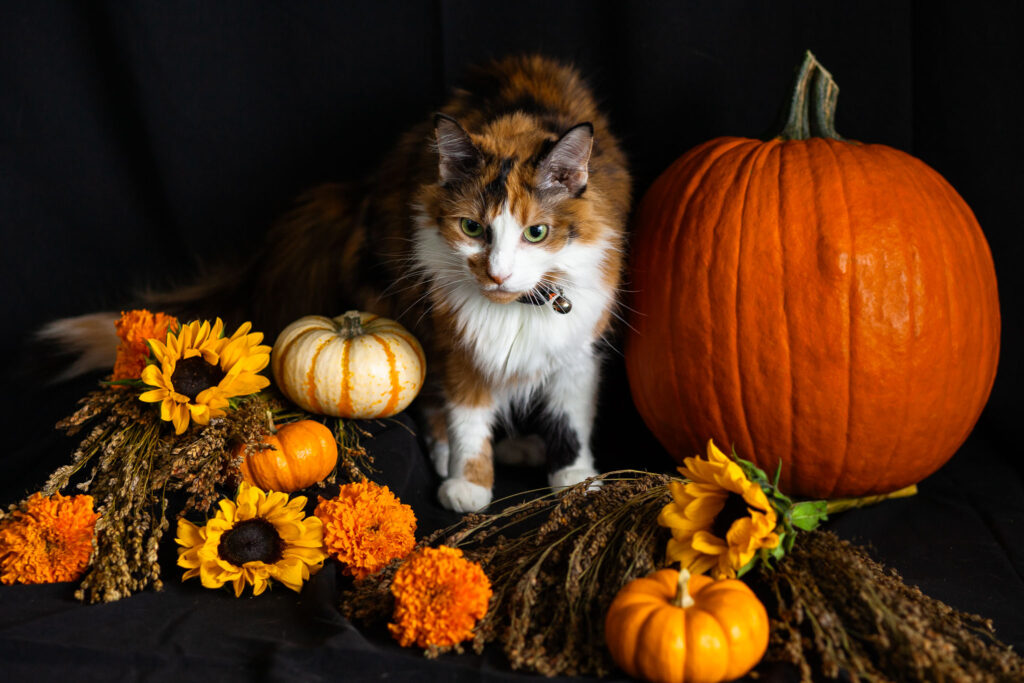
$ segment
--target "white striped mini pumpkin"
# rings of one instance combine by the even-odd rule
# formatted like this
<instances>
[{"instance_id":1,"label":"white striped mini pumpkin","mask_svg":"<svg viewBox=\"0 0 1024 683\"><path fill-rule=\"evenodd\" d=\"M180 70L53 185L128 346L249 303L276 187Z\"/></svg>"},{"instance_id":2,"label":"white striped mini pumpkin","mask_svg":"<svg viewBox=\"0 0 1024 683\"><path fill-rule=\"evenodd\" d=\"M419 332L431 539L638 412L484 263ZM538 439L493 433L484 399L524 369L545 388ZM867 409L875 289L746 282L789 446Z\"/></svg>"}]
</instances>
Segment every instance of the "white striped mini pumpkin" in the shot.
<instances>
[{"instance_id":1,"label":"white striped mini pumpkin","mask_svg":"<svg viewBox=\"0 0 1024 683\"><path fill-rule=\"evenodd\" d=\"M305 316L287 326L278 337L273 348L271 360L273 375L280 390L294 403L309 412L347 418L377 418L391 416L405 409L417 395L424 381L426 366L422 347L413 335L395 321L366 312L350 311L332 319L324 316Z\"/></svg>"}]
</instances>

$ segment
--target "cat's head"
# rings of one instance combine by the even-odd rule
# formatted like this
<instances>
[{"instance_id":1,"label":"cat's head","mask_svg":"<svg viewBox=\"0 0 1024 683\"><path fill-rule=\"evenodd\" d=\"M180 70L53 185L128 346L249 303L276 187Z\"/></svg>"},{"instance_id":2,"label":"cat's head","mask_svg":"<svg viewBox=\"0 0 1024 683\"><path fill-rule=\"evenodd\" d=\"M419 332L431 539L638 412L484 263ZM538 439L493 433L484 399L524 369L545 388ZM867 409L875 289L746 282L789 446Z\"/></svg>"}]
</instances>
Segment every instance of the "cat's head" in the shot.
<instances>
[{"instance_id":1,"label":"cat's head","mask_svg":"<svg viewBox=\"0 0 1024 683\"><path fill-rule=\"evenodd\" d=\"M531 117L517 114L500 118L471 135L455 119L439 114L434 122L438 159L438 182L430 191L430 236L420 260L442 282L466 289L471 282L482 296L496 303L511 303L524 298L539 287L560 285L570 271L572 247L594 239L589 227L591 210L586 195L594 129L588 122L575 125L559 136L539 128Z\"/></svg>"}]
</instances>

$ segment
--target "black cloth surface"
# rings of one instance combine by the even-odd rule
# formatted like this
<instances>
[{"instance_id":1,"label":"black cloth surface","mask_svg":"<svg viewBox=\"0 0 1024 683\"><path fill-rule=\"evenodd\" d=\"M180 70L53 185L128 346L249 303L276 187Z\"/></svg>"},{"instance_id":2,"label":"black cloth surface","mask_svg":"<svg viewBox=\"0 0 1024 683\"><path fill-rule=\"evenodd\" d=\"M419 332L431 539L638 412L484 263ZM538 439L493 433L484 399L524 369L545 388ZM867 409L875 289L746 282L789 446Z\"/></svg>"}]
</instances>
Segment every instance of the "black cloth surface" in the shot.
<instances>
[{"instance_id":1,"label":"black cloth surface","mask_svg":"<svg viewBox=\"0 0 1024 683\"><path fill-rule=\"evenodd\" d=\"M404 129L433 112L469 65L508 53L538 51L574 62L590 77L630 158L637 198L671 161L699 142L721 135L759 135L771 128L804 50L811 49L841 84L837 130L849 138L892 145L922 159L948 179L974 210L992 248L1000 288L1003 328L1000 368L989 404L973 434L945 468L921 483L919 496L847 513L828 524L842 537L862 544L924 592L960 609L990 617L1003 641L1024 650L1024 487L1017 436L1020 372L1019 194L1024 184L1024 139L1018 122L1024 66L1018 34L1024 12L1017 3L897 2L480 3L467 1L342 3L196 2L42 2L0 6L0 225L6 258L0 272L5 368L0 416L5 429L0 504L15 502L40 487L51 470L67 461L75 443L52 429L98 377L50 386L32 359L31 331L53 318L131 306L133 290L191 281L199 260L217 262L258 244L266 229L301 190L319 182L363 178ZM145 592L114 604L85 606L73 601L71 584L0 587L0 664L10 680L193 680L509 680L529 677L510 671L500 652L425 660L415 650L401 649L383 632L359 630L339 616L334 605L347 580L329 567L298 596L282 588L253 599L178 581L172 542L163 547L164 593ZM670 471L672 463L643 427L631 404L620 354L609 355L594 444L600 466ZM417 511L422 533L455 520L435 501L436 480L416 438L395 426L367 441L387 484ZM499 467L498 496L544 483L539 471Z\"/></svg>"}]
</instances>

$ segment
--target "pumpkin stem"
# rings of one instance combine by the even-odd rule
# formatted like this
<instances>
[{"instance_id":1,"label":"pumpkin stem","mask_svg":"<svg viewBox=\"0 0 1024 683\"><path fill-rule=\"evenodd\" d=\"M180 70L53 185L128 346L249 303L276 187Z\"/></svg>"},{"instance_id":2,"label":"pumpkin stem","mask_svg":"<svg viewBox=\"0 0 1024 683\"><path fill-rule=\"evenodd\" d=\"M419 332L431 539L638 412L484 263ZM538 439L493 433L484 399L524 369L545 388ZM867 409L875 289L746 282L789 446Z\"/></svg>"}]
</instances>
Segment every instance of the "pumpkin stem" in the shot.
<instances>
[{"instance_id":1,"label":"pumpkin stem","mask_svg":"<svg viewBox=\"0 0 1024 683\"><path fill-rule=\"evenodd\" d=\"M335 321L336 330L341 334L347 338L352 338L363 335L364 331L361 322L361 314L357 311L353 310L346 312Z\"/></svg>"},{"instance_id":2,"label":"pumpkin stem","mask_svg":"<svg viewBox=\"0 0 1024 683\"><path fill-rule=\"evenodd\" d=\"M267 422L270 435L275 435L278 431L278 430L274 422L273 414L272 410L268 409L266 411Z\"/></svg>"},{"instance_id":3,"label":"pumpkin stem","mask_svg":"<svg viewBox=\"0 0 1024 683\"><path fill-rule=\"evenodd\" d=\"M825 69L808 49L797 76L783 128L774 138L784 140L806 140L812 137L818 137L844 140L836 131L834 122L839 89L830 72Z\"/></svg>"},{"instance_id":4,"label":"pumpkin stem","mask_svg":"<svg viewBox=\"0 0 1024 683\"><path fill-rule=\"evenodd\" d=\"M684 568L680 570L678 577L677 592L673 602L675 606L687 609L693 606L695 602L689 592L688 585L691 575L688 569Z\"/></svg>"}]
</instances>

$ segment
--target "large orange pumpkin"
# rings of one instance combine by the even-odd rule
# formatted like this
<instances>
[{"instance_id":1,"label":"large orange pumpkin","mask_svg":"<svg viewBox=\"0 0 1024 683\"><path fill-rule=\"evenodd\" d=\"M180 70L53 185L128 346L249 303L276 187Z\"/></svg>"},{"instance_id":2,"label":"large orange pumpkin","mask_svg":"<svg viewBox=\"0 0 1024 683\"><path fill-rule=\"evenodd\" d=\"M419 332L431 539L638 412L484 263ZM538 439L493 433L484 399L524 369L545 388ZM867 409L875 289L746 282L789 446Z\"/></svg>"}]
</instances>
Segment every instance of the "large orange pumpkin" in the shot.
<instances>
[{"instance_id":1,"label":"large orange pumpkin","mask_svg":"<svg viewBox=\"0 0 1024 683\"><path fill-rule=\"evenodd\" d=\"M632 270L636 296L625 358L634 402L649 428L678 461L699 451L709 438L734 448L772 474L781 461L781 487L792 494L825 497L887 492L917 482L944 464L967 437L987 400L997 370L1000 324L996 279L989 247L969 207L941 176L918 159L887 146L842 140L831 125L838 88L809 53L798 82L788 125L781 136L765 141L741 138L716 138L686 153L658 178L641 202L635 219Z\"/></svg>"}]
</instances>

